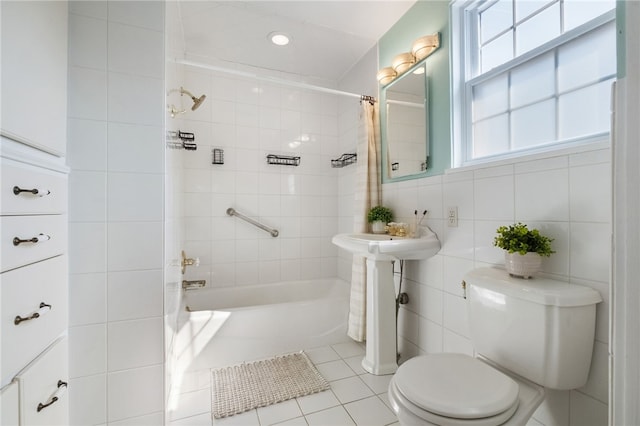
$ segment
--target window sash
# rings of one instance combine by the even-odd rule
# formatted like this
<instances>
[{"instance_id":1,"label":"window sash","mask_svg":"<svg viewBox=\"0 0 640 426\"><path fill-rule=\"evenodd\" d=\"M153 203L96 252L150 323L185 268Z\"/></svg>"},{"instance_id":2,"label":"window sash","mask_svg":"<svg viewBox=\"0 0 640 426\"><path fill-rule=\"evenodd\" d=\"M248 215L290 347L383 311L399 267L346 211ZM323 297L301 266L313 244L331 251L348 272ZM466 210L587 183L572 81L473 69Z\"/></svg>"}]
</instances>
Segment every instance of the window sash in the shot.
<instances>
[{"instance_id":1,"label":"window sash","mask_svg":"<svg viewBox=\"0 0 640 426\"><path fill-rule=\"evenodd\" d=\"M508 129L509 139L509 149L501 153L474 158L473 113L474 88L498 76L505 75L510 79L510 73L518 67L549 52L554 52L556 87L554 93L550 98L555 98L556 110L556 136L560 124L557 120L558 108L558 100L562 95L580 89L576 88L560 93L557 87L557 52L562 46L615 20L615 10L610 11L582 25L568 31L550 41L487 71L478 75L480 69L479 56L479 49L472 49L471 46L478 46L479 28L477 27L479 10L475 2L472 8L461 7L464 12L462 21L467 29L470 25L474 25L474 30L465 32L466 41L460 53L464 55L462 62L461 74L466 77L462 87L461 99L463 104L460 110L461 117L460 124L462 148L459 152L462 158L458 165L471 164L493 158L509 157L521 151L534 151L552 146L563 146L588 141L601 140L607 137L610 132L604 132L581 137L562 140L557 139L546 143L529 147L514 149L511 137L511 128ZM536 102L512 108L510 102L506 111L482 118L484 120L506 113L510 122L511 114L523 108L543 101L539 98ZM604 81L615 79L615 74L602 76L598 80L584 84L579 88L592 87ZM546 10L550 4L538 10ZM509 80L508 91L511 88Z\"/></svg>"}]
</instances>

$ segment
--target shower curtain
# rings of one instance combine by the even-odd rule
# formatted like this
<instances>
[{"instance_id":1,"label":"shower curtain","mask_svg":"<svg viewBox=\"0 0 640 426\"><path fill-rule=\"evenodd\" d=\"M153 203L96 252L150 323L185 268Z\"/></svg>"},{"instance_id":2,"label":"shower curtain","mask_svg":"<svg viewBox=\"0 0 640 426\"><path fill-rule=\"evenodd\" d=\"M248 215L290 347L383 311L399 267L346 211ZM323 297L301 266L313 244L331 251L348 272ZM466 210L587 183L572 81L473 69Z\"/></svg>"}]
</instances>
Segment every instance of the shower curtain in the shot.
<instances>
[{"instance_id":1,"label":"shower curtain","mask_svg":"<svg viewBox=\"0 0 640 426\"><path fill-rule=\"evenodd\" d=\"M380 152L380 133L378 108L377 103L371 103L367 101L361 101L361 107L358 131L356 172L355 185L354 220L354 232L368 232L367 213L371 207L379 205L382 201L380 175L378 168L378 160ZM362 342L366 337L366 258L359 256L353 255L349 317L348 328L348 336L357 341Z\"/></svg>"}]
</instances>

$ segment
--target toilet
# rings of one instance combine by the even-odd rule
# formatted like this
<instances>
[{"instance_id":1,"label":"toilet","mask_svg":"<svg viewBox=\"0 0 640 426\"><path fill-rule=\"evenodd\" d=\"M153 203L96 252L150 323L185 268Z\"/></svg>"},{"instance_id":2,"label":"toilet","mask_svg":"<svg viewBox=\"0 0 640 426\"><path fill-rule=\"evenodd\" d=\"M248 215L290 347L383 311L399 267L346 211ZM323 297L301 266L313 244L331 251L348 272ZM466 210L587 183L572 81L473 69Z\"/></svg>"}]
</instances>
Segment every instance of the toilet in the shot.
<instances>
[{"instance_id":1,"label":"toilet","mask_svg":"<svg viewBox=\"0 0 640 426\"><path fill-rule=\"evenodd\" d=\"M388 392L390 403L401 425L470 425L474 426L525 425L545 397L545 388L563 390L575 389L585 385L589 374L595 332L596 304L602 301L600 294L591 288L544 278L525 280L511 277L506 271L495 268L478 268L465 275L463 283L466 296L470 336L476 356L454 353L432 354L411 358L400 366L390 382Z\"/></svg>"}]
</instances>

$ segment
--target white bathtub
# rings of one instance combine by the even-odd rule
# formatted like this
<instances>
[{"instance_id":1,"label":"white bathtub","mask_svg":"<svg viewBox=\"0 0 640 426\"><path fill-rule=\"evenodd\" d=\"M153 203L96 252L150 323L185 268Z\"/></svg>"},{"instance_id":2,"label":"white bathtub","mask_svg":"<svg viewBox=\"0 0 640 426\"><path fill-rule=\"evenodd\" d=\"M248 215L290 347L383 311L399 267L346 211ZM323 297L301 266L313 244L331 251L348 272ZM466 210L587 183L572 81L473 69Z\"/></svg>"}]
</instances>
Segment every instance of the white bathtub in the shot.
<instances>
[{"instance_id":1,"label":"white bathtub","mask_svg":"<svg viewBox=\"0 0 640 426\"><path fill-rule=\"evenodd\" d=\"M181 314L176 341L179 369L185 371L208 369L266 357L349 341L346 334L349 305L349 284L340 279L300 281L232 288L187 290L184 296L184 308Z\"/></svg>"},{"instance_id":2,"label":"white bathtub","mask_svg":"<svg viewBox=\"0 0 640 426\"><path fill-rule=\"evenodd\" d=\"M185 291L185 302L189 311L229 309L288 303L300 303L330 299L337 301L348 299L349 295L349 289L348 284L340 280L310 280L308 281L294 281L260 285L217 288L205 288Z\"/></svg>"}]
</instances>

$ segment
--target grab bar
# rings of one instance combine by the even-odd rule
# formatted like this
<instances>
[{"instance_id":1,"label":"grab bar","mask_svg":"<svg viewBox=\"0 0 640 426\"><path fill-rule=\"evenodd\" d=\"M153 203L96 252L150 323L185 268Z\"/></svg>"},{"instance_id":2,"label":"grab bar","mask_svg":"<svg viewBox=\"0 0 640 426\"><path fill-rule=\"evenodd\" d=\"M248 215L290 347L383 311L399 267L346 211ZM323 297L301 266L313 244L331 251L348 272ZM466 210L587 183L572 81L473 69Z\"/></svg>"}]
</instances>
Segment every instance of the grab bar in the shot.
<instances>
[{"instance_id":1,"label":"grab bar","mask_svg":"<svg viewBox=\"0 0 640 426\"><path fill-rule=\"evenodd\" d=\"M272 237L276 237L279 235L279 231L275 229L266 226L238 212L233 208L229 207L226 211L227 215L232 216L236 216L257 227L269 233Z\"/></svg>"}]
</instances>

